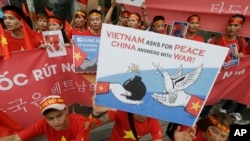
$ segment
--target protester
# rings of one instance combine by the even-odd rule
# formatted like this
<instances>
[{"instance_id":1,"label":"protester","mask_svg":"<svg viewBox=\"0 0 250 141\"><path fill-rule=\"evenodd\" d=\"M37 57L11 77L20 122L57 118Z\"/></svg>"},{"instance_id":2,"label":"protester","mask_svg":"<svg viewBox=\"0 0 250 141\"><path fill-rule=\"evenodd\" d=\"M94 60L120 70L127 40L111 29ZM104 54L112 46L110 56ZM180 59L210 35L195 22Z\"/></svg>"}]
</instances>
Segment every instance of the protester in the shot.
<instances>
[{"instance_id":1,"label":"protester","mask_svg":"<svg viewBox=\"0 0 250 141\"><path fill-rule=\"evenodd\" d=\"M118 2L117 4L116 0L111 0L111 6L108 11L105 17L104 22L105 23L115 24L112 20L112 15L115 9L116 7L117 9ZM130 13L129 11L121 11L119 17L119 21L118 19L117 25L127 27L128 25L128 17Z\"/></svg>"},{"instance_id":2,"label":"protester","mask_svg":"<svg viewBox=\"0 0 250 141\"><path fill-rule=\"evenodd\" d=\"M48 29L48 17L44 14L40 13L36 15L36 19L35 24L36 30L39 34L40 33L44 31L47 31Z\"/></svg>"},{"instance_id":3,"label":"protester","mask_svg":"<svg viewBox=\"0 0 250 141\"><path fill-rule=\"evenodd\" d=\"M41 43L42 44L38 47L41 48L45 48L45 46L42 32L45 31L49 30L48 29L48 17L44 14L40 13L36 15L35 25L35 29L37 34L37 36L36 36Z\"/></svg>"},{"instance_id":4,"label":"protester","mask_svg":"<svg viewBox=\"0 0 250 141\"><path fill-rule=\"evenodd\" d=\"M94 9L90 11L88 15L88 24L90 28L90 29L84 31L82 35L87 36L99 36L101 35L102 21L102 13L99 11L95 9Z\"/></svg>"},{"instance_id":5,"label":"protester","mask_svg":"<svg viewBox=\"0 0 250 141\"><path fill-rule=\"evenodd\" d=\"M143 29L143 30L147 29L150 25L149 18L148 20L146 9L146 5L144 1L141 6L142 15L143 19L142 22L138 28L139 29ZM117 24L118 25L126 27L130 27L128 25L129 18L129 14L130 15L132 14L128 11L121 11L120 13L119 20ZM108 12L105 17L104 22L105 23L110 23L114 24L112 20L111 19L112 14L115 8L117 7L118 3L117 4L116 0L111 0L111 6ZM140 23L141 21L141 17L139 13L136 14L140 17ZM133 12L134 14L136 13L134 12Z\"/></svg>"},{"instance_id":6,"label":"protester","mask_svg":"<svg viewBox=\"0 0 250 141\"><path fill-rule=\"evenodd\" d=\"M48 27L49 31L56 31L60 30L62 33L63 39L66 47L69 47L70 46L70 42L68 38L64 29L64 24L63 19L62 21L59 17L53 16L49 16L48 19Z\"/></svg>"},{"instance_id":7,"label":"protester","mask_svg":"<svg viewBox=\"0 0 250 141\"><path fill-rule=\"evenodd\" d=\"M86 23L87 25L87 16L86 12L85 12L82 10L77 10L75 13L73 18L71 24L72 29L69 31L68 35L69 39L72 39L72 35L82 35L82 33L87 29L86 25L87 27Z\"/></svg>"},{"instance_id":8,"label":"protester","mask_svg":"<svg viewBox=\"0 0 250 141\"><path fill-rule=\"evenodd\" d=\"M113 111L108 108L94 104L93 103L93 108L94 110L91 116L100 120L100 125L114 121L115 123L110 136L110 141L132 141L137 140L148 134L150 134L152 138L152 141L163 141L162 138L163 138L161 125L160 124L158 120L150 117L142 116L144 115L133 114L129 114L128 112L117 110L118 111ZM133 127L134 124L134 129Z\"/></svg>"},{"instance_id":9,"label":"protester","mask_svg":"<svg viewBox=\"0 0 250 141\"><path fill-rule=\"evenodd\" d=\"M151 31L162 34L167 34L167 25L165 23L165 18L163 16L159 15L155 16L154 16L150 31Z\"/></svg>"},{"instance_id":10,"label":"protester","mask_svg":"<svg viewBox=\"0 0 250 141\"><path fill-rule=\"evenodd\" d=\"M137 13L131 13L129 16L128 23L128 27L131 28L138 29L142 29L140 28L141 26L141 16Z\"/></svg>"},{"instance_id":11,"label":"protester","mask_svg":"<svg viewBox=\"0 0 250 141\"><path fill-rule=\"evenodd\" d=\"M70 140L79 141L88 141L89 134L91 127L91 123L88 119L81 115L75 114L68 114L68 109L64 102L64 99L57 95L50 95L45 98L40 104L40 109L41 113L44 117L40 119L30 127L23 130L16 134L12 135L2 138L0 138L0 141L24 141L30 139L37 136L44 135L46 136L48 141L72 141Z\"/></svg>"},{"instance_id":12,"label":"protester","mask_svg":"<svg viewBox=\"0 0 250 141\"><path fill-rule=\"evenodd\" d=\"M20 51L28 49L32 49L37 47L40 45L40 41L34 36L36 35L34 31L32 31L32 30L25 21L25 16L23 12L20 8L13 6L8 5L3 7L2 8L3 14L3 18L4 24L7 29L4 33L7 40L8 46L10 52L16 51ZM24 34L27 33L26 35ZM34 40L29 40L32 39Z\"/></svg>"},{"instance_id":13,"label":"protester","mask_svg":"<svg viewBox=\"0 0 250 141\"><path fill-rule=\"evenodd\" d=\"M242 27L246 20L244 16L239 14L237 14L230 17L227 23L226 30L225 34L224 34L218 38L216 38L212 39L210 43L212 44L216 44L222 46L226 46L231 47L229 46L235 45L236 47L236 49L229 48L231 49L226 57L225 62L231 61L229 60L231 59L230 55L236 58L244 56L246 47L246 42L245 38L238 37L238 33L242 28ZM231 108L234 102L238 105L237 106L231 115L237 120L242 120L242 116L241 114L246 107L246 105L239 103L236 102L232 100L227 100L224 105L221 106L220 111L223 112L227 112L228 109ZM210 110L211 106L210 105L208 109L205 110L208 112Z\"/></svg>"},{"instance_id":14,"label":"protester","mask_svg":"<svg viewBox=\"0 0 250 141\"><path fill-rule=\"evenodd\" d=\"M228 141L229 139L230 125L234 124L234 120L227 114L223 113L216 113L212 114L208 117L202 118L197 122L195 128L196 129L195 131L191 128L193 127L183 126L179 126L176 130L174 134L174 138L173 141L185 141L189 140L196 141ZM185 132L183 131L189 131L187 132L183 133ZM187 133L189 132L190 134ZM195 134L195 138L194 136Z\"/></svg>"},{"instance_id":15,"label":"protester","mask_svg":"<svg viewBox=\"0 0 250 141\"><path fill-rule=\"evenodd\" d=\"M189 24L186 34L185 38L187 39L203 42L205 42L204 38L197 34L197 32L199 29L200 21L200 17L197 15L192 15L188 17L187 21Z\"/></svg>"}]
</instances>

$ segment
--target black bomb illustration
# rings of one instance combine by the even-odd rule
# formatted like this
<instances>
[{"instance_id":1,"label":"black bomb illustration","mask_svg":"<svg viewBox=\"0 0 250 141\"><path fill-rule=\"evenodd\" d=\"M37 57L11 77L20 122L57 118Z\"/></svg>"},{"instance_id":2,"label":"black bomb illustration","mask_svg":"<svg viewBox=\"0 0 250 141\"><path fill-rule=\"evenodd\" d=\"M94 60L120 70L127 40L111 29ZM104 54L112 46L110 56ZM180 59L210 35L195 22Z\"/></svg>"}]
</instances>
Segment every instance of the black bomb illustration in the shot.
<instances>
[{"instance_id":1,"label":"black bomb illustration","mask_svg":"<svg viewBox=\"0 0 250 141\"><path fill-rule=\"evenodd\" d=\"M127 99L134 100L142 100L146 93L146 87L144 83L143 83L141 79L143 79L139 76L135 76L134 78L128 79L128 80L124 82L123 86L126 90L131 92L131 96L127 96L126 95Z\"/></svg>"}]
</instances>

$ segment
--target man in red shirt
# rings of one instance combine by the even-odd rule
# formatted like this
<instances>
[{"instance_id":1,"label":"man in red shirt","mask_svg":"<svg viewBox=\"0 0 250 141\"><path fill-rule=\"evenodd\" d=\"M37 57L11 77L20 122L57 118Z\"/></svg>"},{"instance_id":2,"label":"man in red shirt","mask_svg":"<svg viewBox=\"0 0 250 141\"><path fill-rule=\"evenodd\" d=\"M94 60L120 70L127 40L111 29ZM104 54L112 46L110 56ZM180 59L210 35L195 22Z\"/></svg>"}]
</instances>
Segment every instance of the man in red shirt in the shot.
<instances>
[{"instance_id":1,"label":"man in red shirt","mask_svg":"<svg viewBox=\"0 0 250 141\"><path fill-rule=\"evenodd\" d=\"M25 16L21 9L17 7L8 5L3 7L2 6L3 16L3 20L5 25L7 29L7 31L5 31L5 36L7 39L9 50L11 52L16 51L20 51L28 49L32 49L26 44L25 38L34 39L31 43L32 44L32 48L38 47L40 45L40 41L35 37L36 34L30 28L29 30L28 37L25 37L24 29L25 25L23 24L26 24L26 27L29 28L25 21Z\"/></svg>"},{"instance_id":2,"label":"man in red shirt","mask_svg":"<svg viewBox=\"0 0 250 141\"><path fill-rule=\"evenodd\" d=\"M102 21L102 13L99 11L95 9L94 9L90 11L88 17L88 24L90 28L89 30L85 30L81 35L86 36L99 36L101 35Z\"/></svg>"},{"instance_id":3,"label":"man in red shirt","mask_svg":"<svg viewBox=\"0 0 250 141\"><path fill-rule=\"evenodd\" d=\"M40 119L30 127L16 134L2 138L0 138L0 141L23 141L31 139L37 136L44 135L46 136L48 141L88 141L89 134L91 126L89 125L91 125L87 118L77 114L68 114L68 109L64 102L64 101L60 96L56 95L52 95L47 97L42 101L41 100L40 107L41 113L44 117Z\"/></svg>"},{"instance_id":4,"label":"man in red shirt","mask_svg":"<svg viewBox=\"0 0 250 141\"><path fill-rule=\"evenodd\" d=\"M246 42L245 38L238 37L238 33L242 28L242 27L246 20L244 16L239 14L237 14L230 17L227 23L226 30L225 34L222 35L218 38L213 38L210 43L212 44L216 44L220 46L227 47L234 45L237 46L233 49L234 48L230 48L227 57L226 55L225 63L229 62L232 58L239 58L244 56L245 54L246 46ZM235 102L237 105L233 112L230 114L237 120L242 120L242 118L241 114L246 107L246 105L239 103ZM232 100L228 100L221 106L220 111L220 112L224 112L226 113L228 109L232 107L234 101Z\"/></svg>"},{"instance_id":5,"label":"man in red shirt","mask_svg":"<svg viewBox=\"0 0 250 141\"><path fill-rule=\"evenodd\" d=\"M128 112L120 111L108 111L104 116L100 116L100 113L105 112L100 110L106 109L101 106L95 105L93 106L94 110L92 116L96 118L99 118L101 122L101 124L103 124L114 121L115 123L110 136L110 141L132 141L137 140L148 134L150 134L152 138L152 141L163 141L162 138L163 138L161 125L160 124L158 120L153 118L140 115L136 114L132 114L131 119L134 123L134 127L136 131L136 135L135 136L133 130L131 127L129 120Z\"/></svg>"},{"instance_id":6,"label":"man in red shirt","mask_svg":"<svg viewBox=\"0 0 250 141\"><path fill-rule=\"evenodd\" d=\"M200 21L200 17L197 15L192 15L188 17L187 22L189 22L189 24L187 32L185 38L187 39L203 42L205 42L204 38L197 34L198 29L199 31Z\"/></svg>"}]
</instances>

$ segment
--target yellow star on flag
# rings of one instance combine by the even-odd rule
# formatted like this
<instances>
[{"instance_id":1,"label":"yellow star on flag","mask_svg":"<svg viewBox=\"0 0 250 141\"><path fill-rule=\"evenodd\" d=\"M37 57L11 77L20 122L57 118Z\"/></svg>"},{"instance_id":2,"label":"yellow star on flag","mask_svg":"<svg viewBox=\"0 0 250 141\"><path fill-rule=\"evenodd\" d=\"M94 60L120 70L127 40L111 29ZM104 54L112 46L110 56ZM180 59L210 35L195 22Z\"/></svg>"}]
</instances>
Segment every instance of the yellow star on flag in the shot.
<instances>
[{"instance_id":1,"label":"yellow star on flag","mask_svg":"<svg viewBox=\"0 0 250 141\"><path fill-rule=\"evenodd\" d=\"M198 111L199 108L201 108L201 104L199 102L198 100L195 104L193 101L191 109L195 109L193 110Z\"/></svg>"},{"instance_id":2,"label":"yellow star on flag","mask_svg":"<svg viewBox=\"0 0 250 141\"><path fill-rule=\"evenodd\" d=\"M123 138L129 139L127 138L134 140L136 140L136 138L135 138L133 133L132 130L128 131L125 131L124 129L125 136Z\"/></svg>"},{"instance_id":3,"label":"yellow star on flag","mask_svg":"<svg viewBox=\"0 0 250 141\"><path fill-rule=\"evenodd\" d=\"M80 52L74 52L74 57L78 62L80 58L84 58L82 57Z\"/></svg>"},{"instance_id":4,"label":"yellow star on flag","mask_svg":"<svg viewBox=\"0 0 250 141\"><path fill-rule=\"evenodd\" d=\"M62 135L61 141L67 141L65 137L63 136Z\"/></svg>"},{"instance_id":5,"label":"yellow star on flag","mask_svg":"<svg viewBox=\"0 0 250 141\"><path fill-rule=\"evenodd\" d=\"M7 39L5 37L1 36L1 40L2 46L9 44L7 43Z\"/></svg>"},{"instance_id":6,"label":"yellow star on flag","mask_svg":"<svg viewBox=\"0 0 250 141\"><path fill-rule=\"evenodd\" d=\"M26 49L23 47L22 46L20 50L23 51Z\"/></svg>"},{"instance_id":7,"label":"yellow star on flag","mask_svg":"<svg viewBox=\"0 0 250 141\"><path fill-rule=\"evenodd\" d=\"M103 85L101 85L98 87L99 91L103 91L104 89Z\"/></svg>"}]
</instances>

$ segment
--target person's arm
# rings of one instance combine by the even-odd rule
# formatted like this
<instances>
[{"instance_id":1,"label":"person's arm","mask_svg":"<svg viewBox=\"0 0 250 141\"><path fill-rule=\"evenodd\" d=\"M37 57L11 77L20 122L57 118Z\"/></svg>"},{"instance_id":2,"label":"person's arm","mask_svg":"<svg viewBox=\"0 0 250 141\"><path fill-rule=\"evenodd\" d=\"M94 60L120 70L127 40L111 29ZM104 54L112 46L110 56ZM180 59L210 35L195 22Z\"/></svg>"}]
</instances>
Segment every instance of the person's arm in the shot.
<instances>
[{"instance_id":1,"label":"person's arm","mask_svg":"<svg viewBox=\"0 0 250 141\"><path fill-rule=\"evenodd\" d=\"M0 137L0 141L22 141L20 137L19 138L18 134L15 134L13 135L8 136L1 138Z\"/></svg>"},{"instance_id":2,"label":"person's arm","mask_svg":"<svg viewBox=\"0 0 250 141\"><path fill-rule=\"evenodd\" d=\"M104 23L112 23L111 19L113 11L114 11L114 9L117 5L116 1L114 0L111 1L111 6L106 15L104 21Z\"/></svg>"},{"instance_id":3,"label":"person's arm","mask_svg":"<svg viewBox=\"0 0 250 141\"><path fill-rule=\"evenodd\" d=\"M145 24L146 29L150 26L150 22L147 16L146 7L146 5L144 1L141 6L142 13L143 19L142 17L143 21L144 26Z\"/></svg>"}]
</instances>

